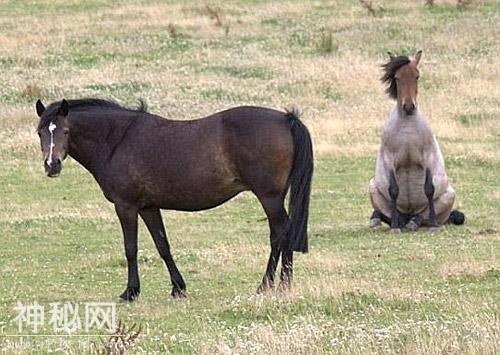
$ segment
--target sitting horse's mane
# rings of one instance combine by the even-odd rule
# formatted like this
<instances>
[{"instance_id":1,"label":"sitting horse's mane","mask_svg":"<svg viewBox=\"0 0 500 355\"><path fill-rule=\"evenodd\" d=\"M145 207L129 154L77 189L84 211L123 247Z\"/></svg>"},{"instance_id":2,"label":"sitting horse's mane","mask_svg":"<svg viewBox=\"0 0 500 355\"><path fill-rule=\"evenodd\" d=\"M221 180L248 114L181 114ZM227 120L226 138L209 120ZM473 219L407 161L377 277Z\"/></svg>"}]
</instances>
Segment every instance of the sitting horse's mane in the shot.
<instances>
[{"instance_id":1,"label":"sitting horse's mane","mask_svg":"<svg viewBox=\"0 0 500 355\"><path fill-rule=\"evenodd\" d=\"M95 98L86 98L82 99L67 100L69 109L70 112L77 110L77 111L88 110L94 108L102 110L121 110L131 112L147 112L147 105L143 100L139 100L139 106L132 108L123 106L114 101ZM37 129L39 130L49 125L49 122L54 119L54 114L58 111L62 104L62 100L51 103L48 107L47 107L42 119L40 121Z\"/></svg>"},{"instance_id":2,"label":"sitting horse's mane","mask_svg":"<svg viewBox=\"0 0 500 355\"><path fill-rule=\"evenodd\" d=\"M395 75L398 70L405 65L410 63L409 57L405 56L399 56L395 57L392 57L390 61L382 65L384 71L384 75L380 78L382 82L387 84L386 92L392 99L397 99L397 91Z\"/></svg>"}]
</instances>

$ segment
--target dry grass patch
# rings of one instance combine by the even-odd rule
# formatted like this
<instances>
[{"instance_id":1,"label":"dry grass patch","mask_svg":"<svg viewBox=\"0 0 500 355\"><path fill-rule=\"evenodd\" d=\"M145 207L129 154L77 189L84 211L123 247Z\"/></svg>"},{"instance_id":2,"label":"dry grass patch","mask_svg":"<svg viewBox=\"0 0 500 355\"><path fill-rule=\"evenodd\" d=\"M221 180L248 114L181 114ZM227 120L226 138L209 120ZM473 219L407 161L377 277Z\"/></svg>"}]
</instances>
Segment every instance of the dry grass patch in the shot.
<instances>
[{"instance_id":1,"label":"dry grass patch","mask_svg":"<svg viewBox=\"0 0 500 355\"><path fill-rule=\"evenodd\" d=\"M454 277L465 276L469 275L478 276L484 273L489 270L500 269L500 260L494 260L496 259L478 261L469 259L470 260L453 261L449 261L442 264L439 268L439 274L443 277Z\"/></svg>"}]
</instances>

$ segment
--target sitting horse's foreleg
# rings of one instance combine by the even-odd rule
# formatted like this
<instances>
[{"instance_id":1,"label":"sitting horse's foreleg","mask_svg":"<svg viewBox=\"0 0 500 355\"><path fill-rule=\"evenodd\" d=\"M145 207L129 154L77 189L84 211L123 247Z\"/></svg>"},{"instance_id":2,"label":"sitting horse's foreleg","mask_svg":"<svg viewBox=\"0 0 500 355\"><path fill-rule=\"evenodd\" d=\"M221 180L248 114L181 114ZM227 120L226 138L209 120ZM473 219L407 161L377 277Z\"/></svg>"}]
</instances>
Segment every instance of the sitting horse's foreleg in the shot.
<instances>
[{"instance_id":1,"label":"sitting horse's foreleg","mask_svg":"<svg viewBox=\"0 0 500 355\"><path fill-rule=\"evenodd\" d=\"M388 190L391 201L391 233L400 233L401 231L399 211L397 209L397 200L399 193L399 187L397 183L394 171L390 171L389 186Z\"/></svg>"},{"instance_id":2,"label":"sitting horse's foreleg","mask_svg":"<svg viewBox=\"0 0 500 355\"><path fill-rule=\"evenodd\" d=\"M438 225L441 225L447 223L459 224L463 224L464 220L464 216L463 213L456 210L453 211L453 207L455 199L455 193L454 189L449 185L446 190L438 197L434 198L434 206L436 218ZM422 225L431 225L430 220L430 204L420 215L423 219Z\"/></svg>"},{"instance_id":3,"label":"sitting horse's foreleg","mask_svg":"<svg viewBox=\"0 0 500 355\"><path fill-rule=\"evenodd\" d=\"M166 235L166 233L161 214L159 209L148 209L146 210L140 210L139 213L144 221L154 241L156 247L161 257L164 261L166 265L170 275L172 286L171 296L175 298L185 297L186 285L172 257L169 244Z\"/></svg>"},{"instance_id":4,"label":"sitting horse's foreleg","mask_svg":"<svg viewBox=\"0 0 500 355\"><path fill-rule=\"evenodd\" d=\"M120 295L120 298L126 301L132 301L138 297L140 293L140 286L137 260L138 244L137 235L138 231L137 222L137 208L119 204L115 204L115 210L119 218L123 233L124 239L125 252L128 265L128 281L126 290Z\"/></svg>"},{"instance_id":5,"label":"sitting horse's foreleg","mask_svg":"<svg viewBox=\"0 0 500 355\"><path fill-rule=\"evenodd\" d=\"M424 186L424 191L426 196L428 200L429 216L429 222L428 222L431 232L435 232L439 231L436 215L434 201L434 196L435 188L432 179L432 175L430 169L426 169L426 174Z\"/></svg>"},{"instance_id":6,"label":"sitting horse's foreleg","mask_svg":"<svg viewBox=\"0 0 500 355\"><path fill-rule=\"evenodd\" d=\"M278 261L279 261L281 243L282 239L287 238L286 234L286 230L288 222L288 217L285 209L284 208L284 199L280 196L275 196L271 197L267 197L259 198L267 216L270 230L270 242L271 250L265 274L263 278L262 282L257 291L259 293L264 292L274 287L274 279Z\"/></svg>"}]
</instances>

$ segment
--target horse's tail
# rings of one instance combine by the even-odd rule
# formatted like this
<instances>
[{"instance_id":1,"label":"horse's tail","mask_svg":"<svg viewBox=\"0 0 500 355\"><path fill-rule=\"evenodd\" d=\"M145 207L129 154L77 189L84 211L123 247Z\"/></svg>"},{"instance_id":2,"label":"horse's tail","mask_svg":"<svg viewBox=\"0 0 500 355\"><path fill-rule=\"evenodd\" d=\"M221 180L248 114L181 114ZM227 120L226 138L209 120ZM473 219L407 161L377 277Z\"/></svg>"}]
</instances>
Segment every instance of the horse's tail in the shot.
<instances>
[{"instance_id":1,"label":"horse's tail","mask_svg":"<svg viewBox=\"0 0 500 355\"><path fill-rule=\"evenodd\" d=\"M456 225L460 225L464 224L465 220L465 214L457 210L453 210L450 215L447 222L448 223Z\"/></svg>"},{"instance_id":2,"label":"horse's tail","mask_svg":"<svg viewBox=\"0 0 500 355\"><path fill-rule=\"evenodd\" d=\"M290 124L294 147L294 156L292 169L289 177L290 191L290 196L288 214L289 212L290 222L288 230L288 237L283 247L289 250L297 251L305 253L308 251L308 242L307 229L309 213L309 208L311 188L311 183L313 171L313 151L311 138L308 130L304 124L299 120L299 113L295 108L286 112Z\"/></svg>"}]
</instances>

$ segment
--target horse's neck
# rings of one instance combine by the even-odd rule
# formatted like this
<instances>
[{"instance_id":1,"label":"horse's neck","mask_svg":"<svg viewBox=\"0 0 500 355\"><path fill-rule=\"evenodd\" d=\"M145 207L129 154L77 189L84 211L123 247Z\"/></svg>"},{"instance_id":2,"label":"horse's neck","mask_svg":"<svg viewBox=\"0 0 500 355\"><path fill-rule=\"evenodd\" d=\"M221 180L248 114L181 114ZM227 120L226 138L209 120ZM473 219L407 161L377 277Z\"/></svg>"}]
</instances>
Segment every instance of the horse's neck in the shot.
<instances>
[{"instance_id":1,"label":"horse's neck","mask_svg":"<svg viewBox=\"0 0 500 355\"><path fill-rule=\"evenodd\" d=\"M385 131L389 134L396 134L402 130L410 130L417 131L420 133L426 132L431 133L430 127L421 111L416 107L415 112L411 117L406 116L397 104L390 114L385 126Z\"/></svg>"},{"instance_id":2,"label":"horse's neck","mask_svg":"<svg viewBox=\"0 0 500 355\"><path fill-rule=\"evenodd\" d=\"M106 162L110 157L113 148L109 143L114 140L111 138L119 136L123 133L129 123L127 119L120 120L113 121L97 116L86 115L86 114L73 113L69 120L70 138L69 149L68 154L76 160L94 175L97 175L104 169Z\"/></svg>"}]
</instances>

